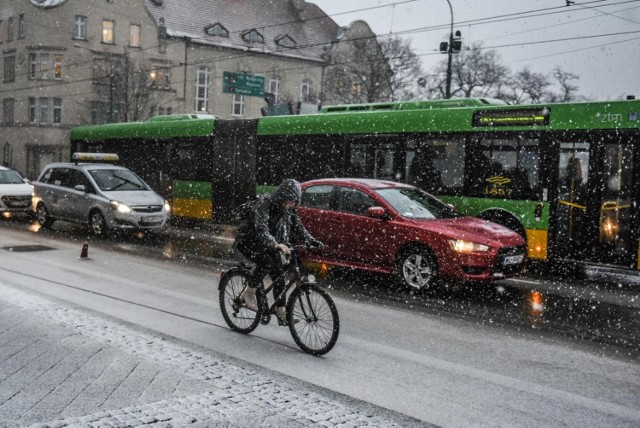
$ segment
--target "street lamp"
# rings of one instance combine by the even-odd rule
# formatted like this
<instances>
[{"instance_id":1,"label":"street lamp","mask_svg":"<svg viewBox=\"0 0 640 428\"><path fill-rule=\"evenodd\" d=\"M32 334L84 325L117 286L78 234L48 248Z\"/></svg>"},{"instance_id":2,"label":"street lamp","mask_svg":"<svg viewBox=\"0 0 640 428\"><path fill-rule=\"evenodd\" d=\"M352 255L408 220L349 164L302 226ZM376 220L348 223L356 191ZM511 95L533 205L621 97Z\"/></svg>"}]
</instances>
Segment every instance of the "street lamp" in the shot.
<instances>
[{"instance_id":1,"label":"street lamp","mask_svg":"<svg viewBox=\"0 0 640 428\"><path fill-rule=\"evenodd\" d=\"M445 98L449 99L451 96L452 63L452 56L454 52L459 52L461 49L461 34L459 31L454 34L453 27L454 23L453 10L450 0L446 0L449 6L451 18L449 41L440 44L440 49L441 53L446 53L448 56L448 60L446 80L446 85Z\"/></svg>"}]
</instances>

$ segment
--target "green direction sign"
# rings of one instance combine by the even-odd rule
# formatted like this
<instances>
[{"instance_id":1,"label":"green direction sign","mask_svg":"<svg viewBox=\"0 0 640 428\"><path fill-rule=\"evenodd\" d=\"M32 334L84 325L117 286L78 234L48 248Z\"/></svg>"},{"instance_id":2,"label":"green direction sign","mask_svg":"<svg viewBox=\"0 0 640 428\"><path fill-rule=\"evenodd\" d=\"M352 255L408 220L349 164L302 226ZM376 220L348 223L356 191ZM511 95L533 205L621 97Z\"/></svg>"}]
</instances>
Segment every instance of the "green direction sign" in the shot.
<instances>
[{"instance_id":1,"label":"green direction sign","mask_svg":"<svg viewBox=\"0 0 640 428\"><path fill-rule=\"evenodd\" d=\"M223 74L223 92L241 95L264 97L264 92L265 78L262 76L252 75L240 73L235 73L224 71Z\"/></svg>"}]
</instances>

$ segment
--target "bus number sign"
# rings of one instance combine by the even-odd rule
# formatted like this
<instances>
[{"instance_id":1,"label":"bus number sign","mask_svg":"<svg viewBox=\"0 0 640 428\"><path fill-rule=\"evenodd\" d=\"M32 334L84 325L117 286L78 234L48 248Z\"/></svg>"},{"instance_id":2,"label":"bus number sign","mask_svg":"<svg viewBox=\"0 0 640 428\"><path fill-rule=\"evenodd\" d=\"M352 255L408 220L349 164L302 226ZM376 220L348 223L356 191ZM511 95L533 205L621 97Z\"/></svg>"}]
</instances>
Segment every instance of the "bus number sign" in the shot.
<instances>
[{"instance_id":1,"label":"bus number sign","mask_svg":"<svg viewBox=\"0 0 640 428\"><path fill-rule=\"evenodd\" d=\"M533 109L528 108L526 109L492 110L480 110L473 113L472 126L477 127L493 127L516 126L545 125L549 125L550 113L548 108Z\"/></svg>"},{"instance_id":2,"label":"bus number sign","mask_svg":"<svg viewBox=\"0 0 640 428\"><path fill-rule=\"evenodd\" d=\"M241 95L261 97L264 97L264 90L265 80L263 76L252 75L241 73L235 73L224 71L223 74L223 92Z\"/></svg>"}]
</instances>

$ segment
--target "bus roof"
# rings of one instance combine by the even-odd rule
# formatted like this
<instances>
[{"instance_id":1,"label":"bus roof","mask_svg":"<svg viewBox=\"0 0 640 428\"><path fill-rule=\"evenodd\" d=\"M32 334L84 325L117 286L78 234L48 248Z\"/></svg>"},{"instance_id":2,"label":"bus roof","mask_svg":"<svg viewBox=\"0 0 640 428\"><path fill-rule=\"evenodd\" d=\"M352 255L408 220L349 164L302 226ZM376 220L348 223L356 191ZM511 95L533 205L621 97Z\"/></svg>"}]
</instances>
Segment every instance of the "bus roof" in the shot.
<instances>
[{"instance_id":1,"label":"bus roof","mask_svg":"<svg viewBox=\"0 0 640 428\"><path fill-rule=\"evenodd\" d=\"M501 100L489 98L457 98L453 99L446 99L415 101L378 103L337 105L326 106L321 109L320 113L352 112L363 111L398 110L413 110L418 109L420 110L434 108L444 108L467 107L493 105L507 105L507 103Z\"/></svg>"},{"instance_id":2,"label":"bus roof","mask_svg":"<svg viewBox=\"0 0 640 428\"><path fill-rule=\"evenodd\" d=\"M212 115L196 114L178 114L174 115L167 115L155 116L144 122L133 122L83 126L72 128L70 137L71 141L84 140L100 140L122 138L161 138L207 136L213 135L216 117Z\"/></svg>"},{"instance_id":3,"label":"bus roof","mask_svg":"<svg viewBox=\"0 0 640 428\"><path fill-rule=\"evenodd\" d=\"M437 103L423 102L414 103L409 109L409 103L396 103L399 108L379 109L368 109L336 111L330 113L293 116L275 116L265 117L260 120L258 128L259 135L310 135L345 134L451 132L470 132L555 130L640 129L640 100L626 100L624 101L611 101L526 105L485 104L479 105L474 100L471 104L476 105L455 107L451 105L437 106Z\"/></svg>"}]
</instances>

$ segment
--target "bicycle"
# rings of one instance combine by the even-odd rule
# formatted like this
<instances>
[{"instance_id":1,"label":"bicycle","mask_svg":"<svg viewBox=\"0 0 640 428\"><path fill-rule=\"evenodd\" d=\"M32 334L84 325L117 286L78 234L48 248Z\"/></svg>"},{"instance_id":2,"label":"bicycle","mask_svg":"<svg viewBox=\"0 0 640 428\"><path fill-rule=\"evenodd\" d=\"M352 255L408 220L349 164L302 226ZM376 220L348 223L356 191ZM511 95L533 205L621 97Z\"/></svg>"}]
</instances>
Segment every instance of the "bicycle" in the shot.
<instances>
[{"instance_id":1,"label":"bicycle","mask_svg":"<svg viewBox=\"0 0 640 428\"><path fill-rule=\"evenodd\" d=\"M338 338L340 326L338 312L331 296L316 284L314 276L301 273L299 260L296 249L300 247L294 245L289 256L280 254L284 269L284 273L278 279L292 275L278 298L289 293L286 303L286 321L293 339L300 349L312 355L324 355L333 348ZM222 314L229 327L234 331L245 334L251 333L260 324L267 325L275 313L275 303L269 305L268 294L273 288L274 279L266 289L264 283L255 291L258 304L258 311L252 311L246 307L241 295L247 286L251 271L247 264L241 263L239 265L221 273L219 288L219 301Z\"/></svg>"}]
</instances>

